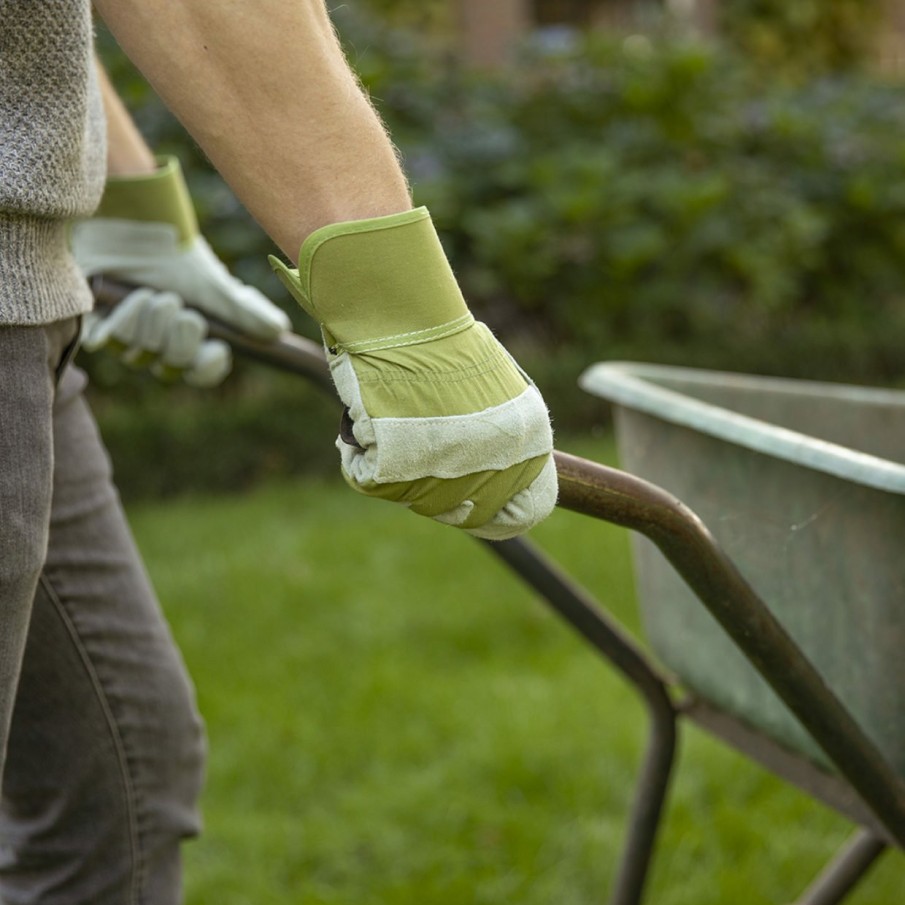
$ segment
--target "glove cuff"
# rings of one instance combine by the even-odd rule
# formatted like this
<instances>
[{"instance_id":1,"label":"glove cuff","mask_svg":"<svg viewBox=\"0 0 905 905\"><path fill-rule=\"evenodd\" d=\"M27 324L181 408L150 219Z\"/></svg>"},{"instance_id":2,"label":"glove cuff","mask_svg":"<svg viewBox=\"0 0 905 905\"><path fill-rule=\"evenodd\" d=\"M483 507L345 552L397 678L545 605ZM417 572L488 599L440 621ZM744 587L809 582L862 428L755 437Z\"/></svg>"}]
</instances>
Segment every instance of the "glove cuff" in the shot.
<instances>
[{"instance_id":1,"label":"glove cuff","mask_svg":"<svg viewBox=\"0 0 905 905\"><path fill-rule=\"evenodd\" d=\"M170 156L158 158L159 168L151 175L109 177L100 204L94 215L99 218L161 223L165 223L177 228L180 246L187 247L199 233L195 211L177 158Z\"/></svg>"},{"instance_id":2,"label":"glove cuff","mask_svg":"<svg viewBox=\"0 0 905 905\"><path fill-rule=\"evenodd\" d=\"M298 270L291 270L271 255L270 262L278 277L307 312L320 323L327 343L338 351L362 352L427 342L468 328L473 321L426 208L421 208L384 217L329 225L312 233L301 246Z\"/></svg>"}]
</instances>

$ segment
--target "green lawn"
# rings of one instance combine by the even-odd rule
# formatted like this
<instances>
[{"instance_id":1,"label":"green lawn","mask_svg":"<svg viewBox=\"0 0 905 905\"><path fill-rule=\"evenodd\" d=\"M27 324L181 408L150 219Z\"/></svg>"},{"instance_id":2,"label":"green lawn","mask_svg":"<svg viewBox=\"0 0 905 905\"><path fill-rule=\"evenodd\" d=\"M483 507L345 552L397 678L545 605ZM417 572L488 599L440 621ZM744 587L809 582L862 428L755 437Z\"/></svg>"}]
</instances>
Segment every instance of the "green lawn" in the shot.
<instances>
[{"instance_id":1,"label":"green lawn","mask_svg":"<svg viewBox=\"0 0 905 905\"><path fill-rule=\"evenodd\" d=\"M586 905L606 902L644 736L645 716L631 692L478 544L454 531L357 496L338 483L297 481L265 487L245 496L203 498L132 507L133 526L196 683L210 738L210 768L205 800L206 834L187 848L188 905ZM779 905L790 902L849 831L841 820L699 733L687 730L648 901L657 905ZM538 541L634 626L627 539L622 531L559 512L535 532ZM889 854L851 901L852 905L896 905L905 887L905 858Z\"/></svg>"}]
</instances>

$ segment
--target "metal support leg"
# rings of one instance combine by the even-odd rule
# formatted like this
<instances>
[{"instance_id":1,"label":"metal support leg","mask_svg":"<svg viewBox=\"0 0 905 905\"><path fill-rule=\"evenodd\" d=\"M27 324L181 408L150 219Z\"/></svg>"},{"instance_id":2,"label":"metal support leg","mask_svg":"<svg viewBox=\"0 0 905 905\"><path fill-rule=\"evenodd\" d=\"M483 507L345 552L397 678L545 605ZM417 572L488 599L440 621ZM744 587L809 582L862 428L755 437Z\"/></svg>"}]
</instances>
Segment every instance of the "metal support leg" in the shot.
<instances>
[{"instance_id":1,"label":"metal support leg","mask_svg":"<svg viewBox=\"0 0 905 905\"><path fill-rule=\"evenodd\" d=\"M670 779L676 744L676 708L663 681L633 640L599 608L593 598L572 582L552 563L527 541L520 538L497 543L487 543L488 548L530 585L637 689L645 701L651 720L651 727L643 768L637 784L625 846L610 902L614 905L640 905Z\"/></svg>"},{"instance_id":2,"label":"metal support leg","mask_svg":"<svg viewBox=\"0 0 905 905\"><path fill-rule=\"evenodd\" d=\"M867 830L859 830L820 875L798 901L797 905L838 905L856 886L887 848L886 843Z\"/></svg>"},{"instance_id":3,"label":"metal support leg","mask_svg":"<svg viewBox=\"0 0 905 905\"><path fill-rule=\"evenodd\" d=\"M638 531L654 542L687 584L828 756L836 769L874 814L895 844L905 850L905 782L768 607L748 583L697 516L667 492L631 475L560 452L555 453L560 484L559 505Z\"/></svg>"},{"instance_id":4,"label":"metal support leg","mask_svg":"<svg viewBox=\"0 0 905 905\"><path fill-rule=\"evenodd\" d=\"M649 708L651 720L646 753L642 771L636 783L635 794L622 857L609 905L640 905L670 781L676 746L676 721Z\"/></svg>"}]
</instances>

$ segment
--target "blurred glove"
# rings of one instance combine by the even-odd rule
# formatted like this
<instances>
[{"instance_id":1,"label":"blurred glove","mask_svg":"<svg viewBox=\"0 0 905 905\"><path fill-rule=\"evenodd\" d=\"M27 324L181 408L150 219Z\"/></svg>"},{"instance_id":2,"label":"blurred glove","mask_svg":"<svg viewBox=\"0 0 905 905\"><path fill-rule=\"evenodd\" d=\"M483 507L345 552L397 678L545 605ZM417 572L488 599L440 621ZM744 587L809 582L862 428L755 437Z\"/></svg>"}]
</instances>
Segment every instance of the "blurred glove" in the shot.
<instances>
[{"instance_id":1,"label":"blurred glove","mask_svg":"<svg viewBox=\"0 0 905 905\"><path fill-rule=\"evenodd\" d=\"M176 158L165 158L154 175L109 178L101 204L92 218L73 224L72 250L85 276L101 274L168 293L167 302L152 302L147 294L107 329L97 323L109 319L100 313L88 316L82 342L86 350L118 337L117 330L127 329L130 360L139 363L171 347L168 340L161 347L143 346L146 337L156 343L162 333L181 337L172 341L181 360L201 318L189 317L182 304L174 305L171 296L175 293L187 304L251 336L264 340L273 339L291 326L287 315L256 290L231 276L199 232L193 207ZM213 361L220 362L219 381L230 371L230 353L226 344L204 339L206 327L196 348L196 356L185 368L188 380L213 380ZM156 369L160 373L172 370L168 366Z\"/></svg>"},{"instance_id":2,"label":"blurred glove","mask_svg":"<svg viewBox=\"0 0 905 905\"><path fill-rule=\"evenodd\" d=\"M165 380L180 377L187 383L200 387L216 386L225 378L231 367L231 350L225 342L206 339L207 323L200 313L186 308L177 294L141 288L131 293L105 317L92 311L83 318L81 345L85 351L92 352L109 345L127 363L136 367L147 366L155 376Z\"/></svg>"},{"instance_id":3,"label":"blurred glove","mask_svg":"<svg viewBox=\"0 0 905 905\"><path fill-rule=\"evenodd\" d=\"M345 480L355 489L367 495L400 502L417 512L484 538L502 539L520 534L546 517L556 505L557 482L549 415L540 393L484 324L475 321L465 303L425 208L401 214L328 226L313 233L301 247L298 270L291 270L271 256L272 267L303 308L320 323L333 379L347 410L338 443Z\"/></svg>"}]
</instances>

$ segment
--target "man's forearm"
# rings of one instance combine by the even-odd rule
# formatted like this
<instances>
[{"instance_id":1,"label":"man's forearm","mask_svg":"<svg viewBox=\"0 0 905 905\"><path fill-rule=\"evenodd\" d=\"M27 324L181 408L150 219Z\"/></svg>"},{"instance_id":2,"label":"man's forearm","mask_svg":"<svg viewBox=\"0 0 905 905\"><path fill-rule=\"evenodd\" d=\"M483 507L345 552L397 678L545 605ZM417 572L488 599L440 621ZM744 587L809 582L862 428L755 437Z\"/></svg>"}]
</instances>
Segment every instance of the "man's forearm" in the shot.
<instances>
[{"instance_id":1,"label":"man's forearm","mask_svg":"<svg viewBox=\"0 0 905 905\"><path fill-rule=\"evenodd\" d=\"M107 140L108 176L134 176L147 175L155 171L157 164L153 153L144 140L111 83L100 61L96 61L107 126Z\"/></svg>"},{"instance_id":2,"label":"man's forearm","mask_svg":"<svg viewBox=\"0 0 905 905\"><path fill-rule=\"evenodd\" d=\"M97 0L94 5L125 50L270 236L293 261L305 236L325 224L395 213L411 207L410 195L390 139L346 63L322 0L182 0Z\"/></svg>"}]
</instances>

